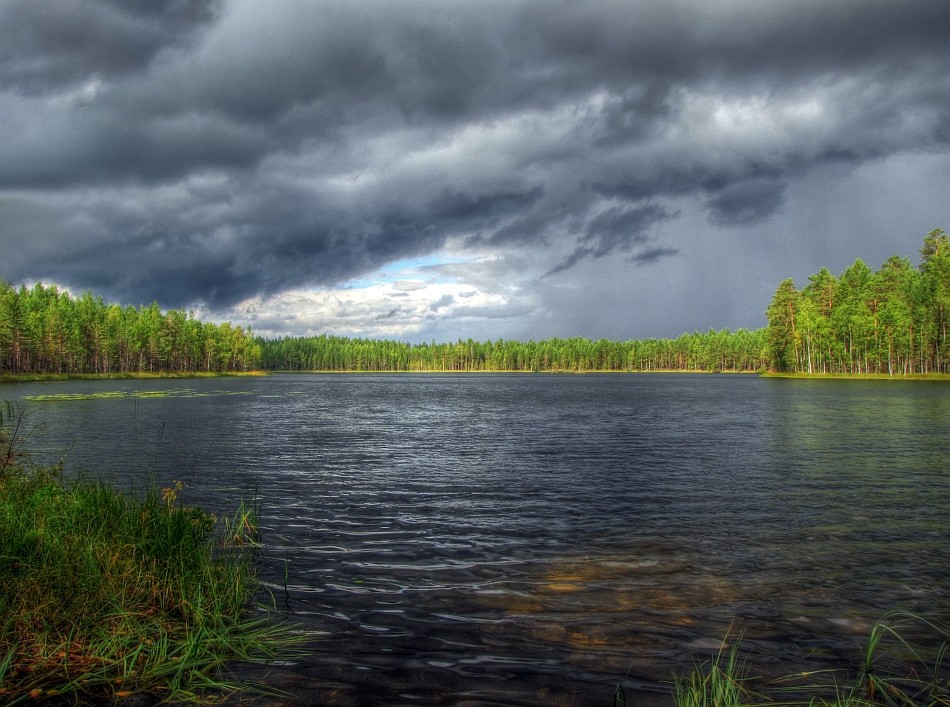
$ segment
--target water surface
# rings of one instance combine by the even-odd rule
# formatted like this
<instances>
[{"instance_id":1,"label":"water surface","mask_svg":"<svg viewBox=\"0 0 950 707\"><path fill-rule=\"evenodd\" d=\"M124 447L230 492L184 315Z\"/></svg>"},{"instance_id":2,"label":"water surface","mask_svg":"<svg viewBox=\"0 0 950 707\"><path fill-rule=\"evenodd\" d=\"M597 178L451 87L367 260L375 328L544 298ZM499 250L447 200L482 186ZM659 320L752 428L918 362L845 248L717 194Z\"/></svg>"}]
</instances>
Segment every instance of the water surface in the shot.
<instances>
[{"instance_id":1,"label":"water surface","mask_svg":"<svg viewBox=\"0 0 950 707\"><path fill-rule=\"evenodd\" d=\"M947 468L950 427L950 386L917 382L797 381L714 375L404 375L280 375L264 378L46 383L7 385L0 394L26 403L34 430L30 445L53 456L66 453L70 474L86 470L128 489L183 480L183 500L221 513L255 492L263 503L262 577L281 611L310 633L306 659L272 669L267 678L295 694L300 704L610 704L615 684L668 695L670 675L715 652L730 627L743 630L745 650L758 675L782 675L798 670L846 666L859 656L870 625L888 610L899 608L950 621L950 479Z\"/></svg>"}]
</instances>

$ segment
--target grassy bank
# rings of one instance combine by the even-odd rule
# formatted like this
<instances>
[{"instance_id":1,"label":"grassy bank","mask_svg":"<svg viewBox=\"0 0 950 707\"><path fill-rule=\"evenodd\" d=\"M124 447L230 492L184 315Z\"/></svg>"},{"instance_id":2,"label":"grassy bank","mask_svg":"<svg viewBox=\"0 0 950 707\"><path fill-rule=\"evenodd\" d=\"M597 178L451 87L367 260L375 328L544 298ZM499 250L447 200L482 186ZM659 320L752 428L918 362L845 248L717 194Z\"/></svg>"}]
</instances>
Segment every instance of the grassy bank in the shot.
<instances>
[{"instance_id":1,"label":"grassy bank","mask_svg":"<svg viewBox=\"0 0 950 707\"><path fill-rule=\"evenodd\" d=\"M742 376L759 375L761 371L673 369L628 370L608 369L588 369L582 370L564 369L523 370L515 369L448 370L438 369L390 370L322 369L308 370L274 370L267 373L297 375L420 375L447 374L469 376L492 375L554 375L565 376L597 374L623 376L636 375L673 374L696 375L721 374Z\"/></svg>"},{"instance_id":2,"label":"grassy bank","mask_svg":"<svg viewBox=\"0 0 950 707\"><path fill-rule=\"evenodd\" d=\"M767 372L762 374L763 377L798 379L821 380L871 380L894 381L950 381L950 373L932 373L922 374L918 373L908 374L866 373L858 374L836 373L789 373Z\"/></svg>"},{"instance_id":3,"label":"grassy bank","mask_svg":"<svg viewBox=\"0 0 950 707\"><path fill-rule=\"evenodd\" d=\"M260 371L228 372L213 372L197 371L195 372L144 372L77 374L41 373L22 374L4 373L0 374L0 383L46 382L51 381L84 380L167 379L184 379L255 376L267 376L268 372Z\"/></svg>"},{"instance_id":4,"label":"grassy bank","mask_svg":"<svg viewBox=\"0 0 950 707\"><path fill-rule=\"evenodd\" d=\"M247 688L226 675L229 661L266 659L289 644L285 631L250 611L250 601L256 587L254 569L256 510L241 506L232 517L220 519L180 503L181 483L150 491L143 499L130 498L92 480L64 483L57 469L36 468L26 461L9 433L0 438L0 611L0 703L11 705L57 695L79 703L148 693L174 701L199 701Z\"/></svg>"}]
</instances>

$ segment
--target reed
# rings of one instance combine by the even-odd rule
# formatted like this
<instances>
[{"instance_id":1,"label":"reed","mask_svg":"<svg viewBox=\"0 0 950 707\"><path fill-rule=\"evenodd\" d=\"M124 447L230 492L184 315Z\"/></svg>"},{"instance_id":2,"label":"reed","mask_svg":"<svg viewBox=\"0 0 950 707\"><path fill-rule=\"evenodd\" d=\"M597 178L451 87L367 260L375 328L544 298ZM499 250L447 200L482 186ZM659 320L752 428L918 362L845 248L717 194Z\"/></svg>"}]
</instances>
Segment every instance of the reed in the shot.
<instances>
[{"instance_id":1,"label":"reed","mask_svg":"<svg viewBox=\"0 0 950 707\"><path fill-rule=\"evenodd\" d=\"M839 671L825 671L787 676L762 685L754 693L750 688L751 681L743 665L738 659L739 640L726 652L726 637L717 656L711 661L698 665L690 673L674 678L674 696L676 707L735 707L753 704L782 705L806 705L813 707L950 707L950 673L945 661L950 639L950 630L941 624L908 612L894 610L883 617L871 629L856 675L843 674ZM919 644L909 639L910 634L918 638Z\"/></svg>"},{"instance_id":2,"label":"reed","mask_svg":"<svg viewBox=\"0 0 950 707\"><path fill-rule=\"evenodd\" d=\"M821 703L846 707L904 707L916 705L950 706L950 673L944 663L950 637L950 630L938 623L905 611L893 611L885 615L871 630L863 656L859 673L849 686L842 690L835 688L835 699ZM928 638L929 650L907 638L910 633Z\"/></svg>"},{"instance_id":3,"label":"reed","mask_svg":"<svg viewBox=\"0 0 950 707\"><path fill-rule=\"evenodd\" d=\"M268 660L285 651L293 642L287 629L250 610L257 583L253 572L257 548L257 509L241 504L232 516L222 519L180 503L181 484L149 491L143 499L123 495L94 480L64 483L59 468L36 468L18 455L8 453L0 471L0 612L0 703L9 705L60 695L76 703L148 693L176 702L206 702L240 690L268 691L264 686L242 684L227 673L231 662ZM0 450L17 449L7 433Z\"/></svg>"},{"instance_id":4,"label":"reed","mask_svg":"<svg viewBox=\"0 0 950 707\"><path fill-rule=\"evenodd\" d=\"M720 645L717 655L711 660L700 664L687 674L674 676L674 697L678 707L735 707L739 705L750 704L761 697L751 691L748 686L750 680L746 666L738 659L741 635L729 646L731 629Z\"/></svg>"}]
</instances>

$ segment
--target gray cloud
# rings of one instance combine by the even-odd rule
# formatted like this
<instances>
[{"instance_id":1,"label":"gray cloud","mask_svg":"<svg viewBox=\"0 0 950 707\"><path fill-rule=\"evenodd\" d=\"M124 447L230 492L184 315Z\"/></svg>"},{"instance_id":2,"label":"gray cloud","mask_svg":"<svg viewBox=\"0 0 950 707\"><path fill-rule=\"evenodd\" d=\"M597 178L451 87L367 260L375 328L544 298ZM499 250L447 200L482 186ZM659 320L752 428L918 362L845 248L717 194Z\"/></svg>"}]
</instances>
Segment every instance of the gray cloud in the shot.
<instances>
[{"instance_id":1,"label":"gray cloud","mask_svg":"<svg viewBox=\"0 0 950 707\"><path fill-rule=\"evenodd\" d=\"M677 249L665 247L656 247L640 251L630 259L638 265L644 265L657 262L661 259L678 255L681 252Z\"/></svg>"},{"instance_id":2,"label":"gray cloud","mask_svg":"<svg viewBox=\"0 0 950 707\"><path fill-rule=\"evenodd\" d=\"M637 206L613 207L597 215L588 223L585 233L579 239L579 246L559 264L545 274L545 277L567 270L586 257L600 258L618 251L630 253L635 247L650 243L652 239L648 232L656 224L674 218L675 214L665 208L652 204ZM656 262L662 255L675 253L675 250L651 248L652 257L643 258L642 253L631 258L640 262Z\"/></svg>"},{"instance_id":3,"label":"gray cloud","mask_svg":"<svg viewBox=\"0 0 950 707\"><path fill-rule=\"evenodd\" d=\"M440 309L448 306L454 303L455 299L453 295L447 294L441 297L430 305L430 311L436 312Z\"/></svg>"},{"instance_id":4,"label":"gray cloud","mask_svg":"<svg viewBox=\"0 0 950 707\"><path fill-rule=\"evenodd\" d=\"M582 242L592 244L592 256L601 257L610 253L617 249L630 250L633 246L649 241L646 233L650 227L656 223L672 218L676 215L662 207L652 204L642 206L621 208L615 207L599 214L591 220L586 233L582 238Z\"/></svg>"},{"instance_id":5,"label":"gray cloud","mask_svg":"<svg viewBox=\"0 0 950 707\"><path fill-rule=\"evenodd\" d=\"M45 279L127 301L224 309L250 297L274 295L296 288L338 285L396 261L446 250L523 256L536 277L572 283L580 270L620 258L643 268L682 267L692 254L688 239L715 240L724 249L751 230L782 231L815 218L794 196L819 175L848 175L896 157L950 154L949 5L943 0L838 0L704 2L680 0L447 3L437 0L365 5L335 1L127 2L43 3L13 0L0 6L0 119L11 138L0 144L0 277L10 281Z\"/></svg>"},{"instance_id":6,"label":"gray cloud","mask_svg":"<svg viewBox=\"0 0 950 707\"><path fill-rule=\"evenodd\" d=\"M768 218L781 206L786 185L780 182L758 179L732 183L720 189L714 190L714 194L706 202L710 220L713 224L729 226L736 225L748 226L758 223Z\"/></svg>"},{"instance_id":7,"label":"gray cloud","mask_svg":"<svg viewBox=\"0 0 950 707\"><path fill-rule=\"evenodd\" d=\"M143 71L164 50L188 45L196 40L196 35L216 17L217 0L145 0L130 2L107 0L66 1L53 4L23 0L9 0L0 7L0 81L3 85L28 94L41 93L75 83L83 83L96 76L108 78Z\"/></svg>"}]
</instances>

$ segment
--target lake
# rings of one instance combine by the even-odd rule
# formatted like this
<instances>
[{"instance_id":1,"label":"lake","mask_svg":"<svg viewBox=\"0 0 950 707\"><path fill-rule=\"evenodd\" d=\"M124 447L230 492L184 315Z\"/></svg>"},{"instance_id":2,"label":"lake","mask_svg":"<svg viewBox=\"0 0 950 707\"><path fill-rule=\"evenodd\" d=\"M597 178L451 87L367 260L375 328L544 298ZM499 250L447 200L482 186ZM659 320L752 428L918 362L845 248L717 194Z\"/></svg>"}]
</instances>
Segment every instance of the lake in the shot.
<instances>
[{"instance_id":1,"label":"lake","mask_svg":"<svg viewBox=\"0 0 950 707\"><path fill-rule=\"evenodd\" d=\"M255 495L262 502L261 575L278 610L308 633L307 656L290 664L245 673L291 691L297 704L610 705L618 682L646 702L668 700L671 676L716 653L726 633L743 631L743 653L756 675L775 677L797 671L854 666L872 624L891 609L905 609L945 623L950 619L950 385L924 382L787 380L733 375L428 375L298 375L244 378L10 384L0 388L0 398L23 403L29 412L30 448L49 459L66 455L69 474L86 472L129 490L184 481L183 502L220 513Z\"/></svg>"}]
</instances>

